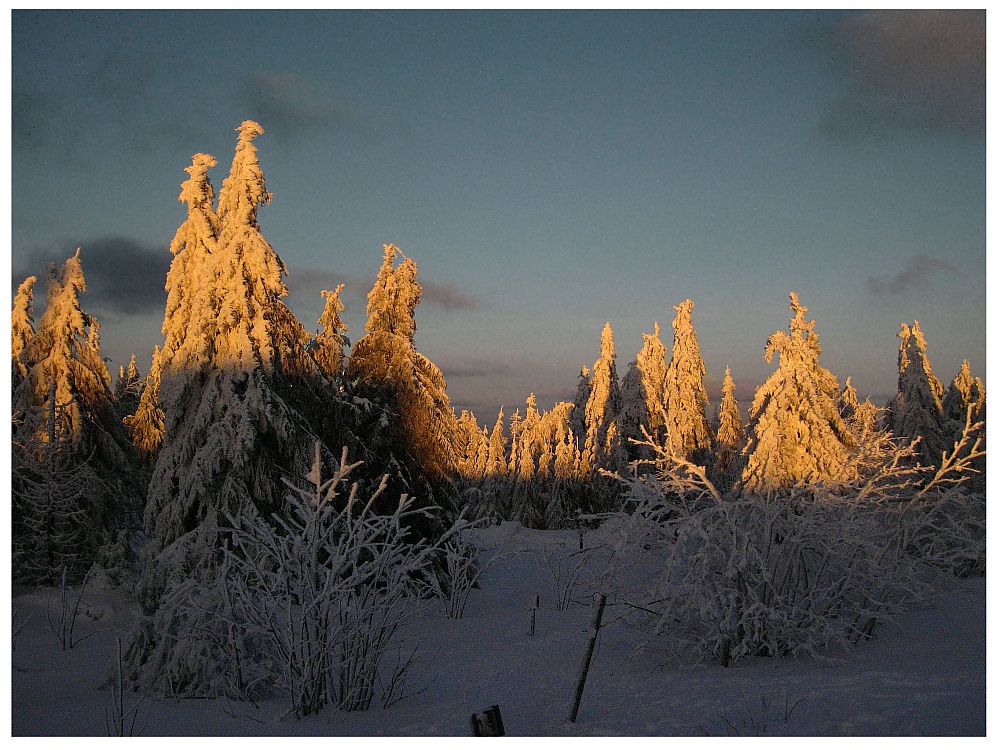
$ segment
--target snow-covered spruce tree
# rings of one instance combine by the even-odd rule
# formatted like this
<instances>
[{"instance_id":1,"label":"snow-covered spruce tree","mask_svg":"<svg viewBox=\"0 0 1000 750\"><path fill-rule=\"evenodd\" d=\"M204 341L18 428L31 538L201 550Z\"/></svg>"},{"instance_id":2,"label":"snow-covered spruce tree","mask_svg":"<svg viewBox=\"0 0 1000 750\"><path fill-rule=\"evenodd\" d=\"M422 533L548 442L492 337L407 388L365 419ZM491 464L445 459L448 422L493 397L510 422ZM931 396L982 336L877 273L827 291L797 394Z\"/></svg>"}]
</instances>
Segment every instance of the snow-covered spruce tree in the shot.
<instances>
[{"instance_id":1,"label":"snow-covered spruce tree","mask_svg":"<svg viewBox=\"0 0 1000 750\"><path fill-rule=\"evenodd\" d=\"M423 291L417 279L417 263L403 255L394 244L384 245L384 256L376 281L368 296L366 332L353 347L346 375L354 384L358 394L377 403L385 404L393 416L397 455L404 457L413 476L419 476L431 484L439 484L455 474L454 446L456 418L446 392L446 384L441 371L415 348L414 339L416 328L414 313ZM398 266L394 266L397 256L403 257Z\"/></svg>"},{"instance_id":2,"label":"snow-covered spruce tree","mask_svg":"<svg viewBox=\"0 0 1000 750\"><path fill-rule=\"evenodd\" d=\"M536 474L538 458L541 456L543 443L538 432L541 418L536 408L536 401L534 393L531 393L526 401L526 407L525 416L521 424L520 430L516 472L520 482L530 482Z\"/></svg>"},{"instance_id":3,"label":"snow-covered spruce tree","mask_svg":"<svg viewBox=\"0 0 1000 750\"><path fill-rule=\"evenodd\" d=\"M945 392L940 382L933 374L926 351L926 341L918 322L914 321L912 328L903 323L899 334L900 344L898 359L899 376L897 394L890 406L890 428L896 436L909 442L919 437L921 441L918 459L925 465L940 465L943 450L948 447L942 428L943 413L941 399Z\"/></svg>"},{"instance_id":4,"label":"snow-covered spruce tree","mask_svg":"<svg viewBox=\"0 0 1000 750\"><path fill-rule=\"evenodd\" d=\"M653 458L649 448L638 443L646 441L646 433L657 443L663 439L666 420L664 391L667 368L664 346L659 338L660 328L658 322L654 322L654 334L643 334L644 344L634 360L622 382L622 411L618 419L622 444L630 460L649 460Z\"/></svg>"},{"instance_id":5,"label":"snow-covered spruce tree","mask_svg":"<svg viewBox=\"0 0 1000 750\"><path fill-rule=\"evenodd\" d=\"M517 478L518 458L520 447L522 420L518 409L515 409L510 418L510 436L509 451L507 471L509 476L516 480Z\"/></svg>"},{"instance_id":6,"label":"snow-covered spruce tree","mask_svg":"<svg viewBox=\"0 0 1000 750\"><path fill-rule=\"evenodd\" d=\"M134 413L124 416L123 422L141 459L148 463L154 462L162 442L164 431L164 414L158 403L157 395L160 389L161 361L160 348L158 344L154 349L151 368L144 381Z\"/></svg>"},{"instance_id":7,"label":"snow-covered spruce tree","mask_svg":"<svg viewBox=\"0 0 1000 750\"><path fill-rule=\"evenodd\" d=\"M479 459L484 444L488 444L488 439L480 429L474 414L464 408L457 420L456 429L455 451L457 466L460 475L467 480L477 481L482 479L483 474Z\"/></svg>"},{"instance_id":8,"label":"snow-covered spruce tree","mask_svg":"<svg viewBox=\"0 0 1000 750\"><path fill-rule=\"evenodd\" d=\"M942 401L942 407L945 423L953 427L959 423L964 424L967 410L970 405L974 407L973 418L977 421L985 418L985 387L980 377L973 378L968 360L963 360L960 370L951 383Z\"/></svg>"},{"instance_id":9,"label":"snow-covered spruce tree","mask_svg":"<svg viewBox=\"0 0 1000 750\"><path fill-rule=\"evenodd\" d=\"M723 492L728 491L739 478L742 472L741 451L746 442L746 432L740 412L738 403L734 396L735 384L727 366L722 385L722 395L718 410L718 427L715 440L715 457L713 467L713 480Z\"/></svg>"},{"instance_id":10,"label":"snow-covered spruce tree","mask_svg":"<svg viewBox=\"0 0 1000 750\"><path fill-rule=\"evenodd\" d=\"M213 689L206 670L219 653L208 650L182 668L177 661L192 656L173 651L178 624L176 613L162 603L165 589L180 579L211 580L220 561L227 537L218 531L228 517L269 517L282 506L281 476L307 474L310 450L318 438L325 445L351 445L351 435L338 424L340 399L305 348L309 335L283 303L285 267L260 231L256 209L269 201L253 141L263 130L250 120L241 124L233 166L220 194L216 235L181 231L168 282L168 312L165 318L165 344L161 352L160 403L165 415L163 439L150 482L144 521L151 540L143 552L145 564L139 594L146 620L129 653L134 683L149 688L165 670L178 676L169 688L178 695L205 695ZM198 203L194 198L209 195L202 170L191 167L192 178L182 186L182 196L190 196L188 222L211 227L209 202ZM183 298L186 293L204 302L204 307L193 306ZM187 263L181 256L197 251L198 262ZM196 158L196 166L210 163Z\"/></svg>"},{"instance_id":11,"label":"snow-covered spruce tree","mask_svg":"<svg viewBox=\"0 0 1000 750\"><path fill-rule=\"evenodd\" d=\"M589 395L584 412L586 433L583 452L583 471L595 472L602 468L613 472L620 467L615 459L620 458L614 430L609 429L621 410L621 392L615 364L616 359L612 327L608 321L602 330L600 356L591 370Z\"/></svg>"},{"instance_id":12,"label":"snow-covered spruce tree","mask_svg":"<svg viewBox=\"0 0 1000 750\"><path fill-rule=\"evenodd\" d=\"M677 313L672 323L674 333L672 354L665 378L666 446L675 454L704 465L707 461L711 448L712 432L705 414L705 406L709 403L704 384L706 369L700 353L696 332L693 326L691 313L694 303L689 298L674 308Z\"/></svg>"},{"instance_id":13,"label":"snow-covered spruce tree","mask_svg":"<svg viewBox=\"0 0 1000 750\"><path fill-rule=\"evenodd\" d=\"M181 417L197 383L202 379L212 359L216 317L216 255L220 225L214 209L214 190L206 173L218 163L210 154L197 153L192 158L192 164L184 170L190 177L182 183L178 200L187 205L187 216L171 240L170 251L173 256L166 280L167 301L161 330L166 340L154 352L151 369L134 415L127 423L137 449L146 459L155 459L163 440L166 414L172 419Z\"/></svg>"},{"instance_id":14,"label":"snow-covered spruce tree","mask_svg":"<svg viewBox=\"0 0 1000 750\"><path fill-rule=\"evenodd\" d=\"M546 528L545 507L547 503L546 482L540 473L543 469L541 464L545 450L541 416L537 410L535 396L532 392L526 400L525 415L516 428L512 418L511 475L515 477L513 520L517 520L529 528Z\"/></svg>"},{"instance_id":15,"label":"snow-covered spruce tree","mask_svg":"<svg viewBox=\"0 0 1000 750\"><path fill-rule=\"evenodd\" d=\"M478 442L478 448L475 460L475 473L480 478L485 478L487 475L487 469L489 461L490 445L490 431L488 426L483 426L481 433L481 437Z\"/></svg>"},{"instance_id":16,"label":"snow-covered spruce tree","mask_svg":"<svg viewBox=\"0 0 1000 750\"><path fill-rule=\"evenodd\" d=\"M569 402L559 402L548 412L538 412L535 397L532 393L527 399L525 416L518 429L517 482L511 490L512 501L506 504L499 500L498 505L504 518L517 521L530 528L555 529L571 525L583 506L590 508L593 494L589 485L582 486L579 474L579 455L570 427L570 415L575 407Z\"/></svg>"},{"instance_id":17,"label":"snow-covered spruce tree","mask_svg":"<svg viewBox=\"0 0 1000 750\"><path fill-rule=\"evenodd\" d=\"M81 579L95 559L97 548L103 536L100 499L106 490L80 451L74 451L70 436L58 432L60 406L51 397L48 403L49 414L44 417L47 434L39 434L38 427L42 419L40 411L32 410L14 424L12 446L12 575L15 582L55 585L65 576L70 582ZM55 382L49 390L55 391Z\"/></svg>"},{"instance_id":18,"label":"snow-covered spruce tree","mask_svg":"<svg viewBox=\"0 0 1000 750\"><path fill-rule=\"evenodd\" d=\"M76 443L84 438L84 425L90 411L108 409L112 403L111 380L99 348L99 340L92 337L96 320L81 309L79 297L87 289L78 251L58 270L53 263L47 270L47 305L36 334L30 339L26 357L33 363L14 401L15 409L41 408L43 413L49 414L50 387L55 384L55 401L66 407L58 410L59 424L54 428L58 436ZM49 432L48 424L42 421L41 434ZM96 342L98 346L96 351L91 348Z\"/></svg>"},{"instance_id":19,"label":"snow-covered spruce tree","mask_svg":"<svg viewBox=\"0 0 1000 750\"><path fill-rule=\"evenodd\" d=\"M558 433L559 437L556 446L553 470L554 477L565 482L574 482L580 480L580 456L575 444L572 432L568 429Z\"/></svg>"},{"instance_id":20,"label":"snow-covered spruce tree","mask_svg":"<svg viewBox=\"0 0 1000 750\"><path fill-rule=\"evenodd\" d=\"M848 377L840 397L839 407L842 416L853 434L855 443L859 443L866 439L866 436L877 429L878 415L878 408L867 398L864 403L859 403L856 390L851 383L852 378Z\"/></svg>"},{"instance_id":21,"label":"snow-covered spruce tree","mask_svg":"<svg viewBox=\"0 0 1000 750\"><path fill-rule=\"evenodd\" d=\"M971 434L971 439L981 438L982 448L985 452L986 428L986 394L985 387L981 379L972 377L968 361L964 359L961 368L949 387L942 401L943 418L942 423L944 436L949 446L953 445L962 438L967 418L971 424L982 423L982 426ZM971 491L986 493L986 464L984 456L971 463L975 473L970 477L969 484Z\"/></svg>"},{"instance_id":22,"label":"snow-covered spruce tree","mask_svg":"<svg viewBox=\"0 0 1000 750\"><path fill-rule=\"evenodd\" d=\"M582 451L586 438L587 431L586 418L586 406L590 396L591 388L591 374L588 366L582 366L578 378L577 389L574 397L573 406L569 416L569 422L576 448Z\"/></svg>"},{"instance_id":23,"label":"snow-covered spruce tree","mask_svg":"<svg viewBox=\"0 0 1000 750\"><path fill-rule=\"evenodd\" d=\"M114 398L120 415L123 419L127 416L134 414L138 406L143 388L144 379L140 377L136 363L136 356L132 353L127 369L124 365L120 367L114 390Z\"/></svg>"},{"instance_id":24,"label":"snow-covered spruce tree","mask_svg":"<svg viewBox=\"0 0 1000 750\"><path fill-rule=\"evenodd\" d=\"M81 566L87 566L112 527L128 523L139 493L130 481L135 457L114 406L110 376L101 353L98 321L81 309L79 297L87 289L78 250L58 271L53 263L47 271L47 308L19 360L29 366L13 397L16 460L13 467L22 474L12 480L15 505L23 504L17 515L24 523L16 532L23 535L40 534L38 513L48 513L35 502L48 503L49 491L44 485L64 480L67 472L83 471L95 481L81 482L74 500L87 507L68 516L85 520L86 529L74 535L74 551Z\"/></svg>"},{"instance_id":25,"label":"snow-covered spruce tree","mask_svg":"<svg viewBox=\"0 0 1000 750\"><path fill-rule=\"evenodd\" d=\"M636 459L636 446L630 441L643 439L643 427L648 431L648 423L644 393L640 372L637 365L637 361L633 360L622 380L621 391L622 409L616 420L620 427L622 439L626 443L625 448L632 461Z\"/></svg>"},{"instance_id":26,"label":"snow-covered spruce tree","mask_svg":"<svg viewBox=\"0 0 1000 750\"><path fill-rule=\"evenodd\" d=\"M30 364L23 359L29 344L34 335L33 300L33 287L37 279L35 276L30 276L19 286L14 298L11 321L12 355L12 390L16 390L17 386L26 378Z\"/></svg>"},{"instance_id":27,"label":"snow-covered spruce tree","mask_svg":"<svg viewBox=\"0 0 1000 750\"><path fill-rule=\"evenodd\" d=\"M343 333L347 331L347 326L340 317L340 313L345 309L340 295L345 285L340 283L334 291L321 291L326 303L317 323L323 328L311 343L312 355L328 378L339 382L344 366L344 347L349 343Z\"/></svg>"},{"instance_id":28,"label":"snow-covered spruce tree","mask_svg":"<svg viewBox=\"0 0 1000 750\"><path fill-rule=\"evenodd\" d=\"M792 291L790 309L793 313L787 334L780 331L769 337L764 358L770 363L774 354L779 354L779 367L756 391L750 410L748 427L749 439L743 452L746 462L742 477L744 491L762 493L789 488L799 482L819 483L841 474L854 447L852 436L839 411L840 388L837 378L818 364L821 350L818 336L814 331L815 322L804 319L808 308L799 304L799 296Z\"/></svg>"},{"instance_id":29,"label":"snow-covered spruce tree","mask_svg":"<svg viewBox=\"0 0 1000 750\"><path fill-rule=\"evenodd\" d=\"M503 478L507 477L507 467L506 452L507 440L504 434L504 426L503 422L504 414L502 406L489 437L489 446L488 459L486 467L486 473L487 477Z\"/></svg>"}]
</instances>

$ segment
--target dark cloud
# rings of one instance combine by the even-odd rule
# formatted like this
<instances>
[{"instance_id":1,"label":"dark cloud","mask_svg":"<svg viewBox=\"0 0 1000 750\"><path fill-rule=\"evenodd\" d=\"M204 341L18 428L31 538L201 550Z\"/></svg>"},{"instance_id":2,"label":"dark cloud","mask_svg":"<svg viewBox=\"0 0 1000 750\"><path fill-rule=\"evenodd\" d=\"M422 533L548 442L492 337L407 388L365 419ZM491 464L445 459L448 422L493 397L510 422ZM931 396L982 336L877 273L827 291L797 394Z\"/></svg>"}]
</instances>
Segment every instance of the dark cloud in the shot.
<instances>
[{"instance_id":1,"label":"dark cloud","mask_svg":"<svg viewBox=\"0 0 1000 750\"><path fill-rule=\"evenodd\" d=\"M919 255L909 260L901 271L891 278L883 276L867 278L866 285L869 291L878 296L890 296L902 293L910 289L926 287L934 276L946 273L953 273L956 269L945 261L925 255Z\"/></svg>"},{"instance_id":2,"label":"dark cloud","mask_svg":"<svg viewBox=\"0 0 1000 750\"><path fill-rule=\"evenodd\" d=\"M359 119L359 112L341 103L326 84L320 81L294 74L268 73L254 73L245 81L243 92L243 98L253 118L287 137L297 137L312 131L351 123Z\"/></svg>"},{"instance_id":3,"label":"dark cloud","mask_svg":"<svg viewBox=\"0 0 1000 750\"><path fill-rule=\"evenodd\" d=\"M342 295L342 300L364 304L375 280L374 278L364 279L322 270L301 268L291 269L286 281L290 294L294 294L298 299L313 298L318 300L321 291L335 289L338 284L345 283L345 289ZM440 284L418 277L423 291L420 304L425 307L432 307L448 310L465 310L478 308L480 303L471 295L452 284Z\"/></svg>"},{"instance_id":4,"label":"dark cloud","mask_svg":"<svg viewBox=\"0 0 1000 750\"><path fill-rule=\"evenodd\" d=\"M851 91L834 104L823 125L825 132L841 136L869 132L888 132L908 129L956 132L984 136L986 119L986 11L902 10L866 12L848 17L834 31L834 40L840 47L851 81Z\"/></svg>"},{"instance_id":5,"label":"dark cloud","mask_svg":"<svg viewBox=\"0 0 1000 750\"><path fill-rule=\"evenodd\" d=\"M461 310L478 308L479 304L472 296L451 284L438 284L433 282L420 280L423 291L421 302L423 304L448 310Z\"/></svg>"},{"instance_id":6,"label":"dark cloud","mask_svg":"<svg viewBox=\"0 0 1000 750\"><path fill-rule=\"evenodd\" d=\"M85 309L92 312L104 311L115 314L132 315L163 311L166 299L165 282L171 259L168 249L148 246L126 237L104 237L81 243L80 257L87 286L86 296L82 301ZM46 267L53 262L60 266L75 249L69 251L35 250L24 263L13 269L13 282L15 286L28 276L37 275L41 286L35 290L36 300L44 300L44 275Z\"/></svg>"}]
</instances>

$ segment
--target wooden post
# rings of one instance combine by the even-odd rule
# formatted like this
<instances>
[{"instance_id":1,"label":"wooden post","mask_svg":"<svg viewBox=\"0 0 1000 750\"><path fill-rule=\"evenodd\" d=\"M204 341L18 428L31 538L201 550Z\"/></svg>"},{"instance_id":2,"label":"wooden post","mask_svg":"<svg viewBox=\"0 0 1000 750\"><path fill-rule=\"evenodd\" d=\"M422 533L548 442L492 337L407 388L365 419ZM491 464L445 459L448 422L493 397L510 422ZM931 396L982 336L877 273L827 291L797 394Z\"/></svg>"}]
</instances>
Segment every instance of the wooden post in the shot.
<instances>
[{"instance_id":1,"label":"wooden post","mask_svg":"<svg viewBox=\"0 0 1000 750\"><path fill-rule=\"evenodd\" d=\"M601 627L603 615L606 603L606 594L601 593L599 596L595 613L588 636L588 640L574 693L573 701L568 721L575 724L580 705L598 634Z\"/></svg>"},{"instance_id":2,"label":"wooden post","mask_svg":"<svg viewBox=\"0 0 1000 750\"><path fill-rule=\"evenodd\" d=\"M530 618L528 635L533 637L535 633L536 612L540 604L540 599L539 595L535 595L529 608Z\"/></svg>"},{"instance_id":3,"label":"wooden post","mask_svg":"<svg viewBox=\"0 0 1000 750\"><path fill-rule=\"evenodd\" d=\"M505 732L502 719L498 705L494 705L483 712L477 714L473 714L470 718L470 723L472 730L474 736L504 736Z\"/></svg>"}]
</instances>

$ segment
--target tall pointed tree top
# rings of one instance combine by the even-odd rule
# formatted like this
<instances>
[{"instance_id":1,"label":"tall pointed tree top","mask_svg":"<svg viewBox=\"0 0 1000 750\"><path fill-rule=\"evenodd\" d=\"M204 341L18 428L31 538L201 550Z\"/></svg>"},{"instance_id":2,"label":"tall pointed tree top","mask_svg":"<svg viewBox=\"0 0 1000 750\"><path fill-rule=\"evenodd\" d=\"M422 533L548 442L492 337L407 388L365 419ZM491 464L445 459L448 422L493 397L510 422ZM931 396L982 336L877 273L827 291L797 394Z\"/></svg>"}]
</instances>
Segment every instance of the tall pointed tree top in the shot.
<instances>
[{"instance_id":1,"label":"tall pointed tree top","mask_svg":"<svg viewBox=\"0 0 1000 750\"><path fill-rule=\"evenodd\" d=\"M252 120L246 120L239 126L235 130L240 133L240 139L243 140L249 141L256 137L256 136L264 134L264 129L256 122Z\"/></svg>"},{"instance_id":2,"label":"tall pointed tree top","mask_svg":"<svg viewBox=\"0 0 1000 750\"><path fill-rule=\"evenodd\" d=\"M686 319L690 319L692 310L694 306L694 302L690 299L687 299L679 305L672 307L678 314L672 322L672 327L676 330ZM657 335L658 333L658 324L657 326Z\"/></svg>"},{"instance_id":3,"label":"tall pointed tree top","mask_svg":"<svg viewBox=\"0 0 1000 750\"><path fill-rule=\"evenodd\" d=\"M258 206L269 203L272 197L271 193L267 192L263 173L260 167L256 148L252 141L265 131L256 122L247 120L238 128L239 136L230 173L223 183L219 198L218 215L224 226L238 231L245 227L258 229L256 214Z\"/></svg>"},{"instance_id":4,"label":"tall pointed tree top","mask_svg":"<svg viewBox=\"0 0 1000 750\"><path fill-rule=\"evenodd\" d=\"M217 161L213 156L202 153L197 153L192 156L192 164L184 170L191 177L181 184L181 191L177 199L189 205L189 211L196 208L206 208L211 212L214 194L207 175L209 169L217 166Z\"/></svg>"}]
</instances>

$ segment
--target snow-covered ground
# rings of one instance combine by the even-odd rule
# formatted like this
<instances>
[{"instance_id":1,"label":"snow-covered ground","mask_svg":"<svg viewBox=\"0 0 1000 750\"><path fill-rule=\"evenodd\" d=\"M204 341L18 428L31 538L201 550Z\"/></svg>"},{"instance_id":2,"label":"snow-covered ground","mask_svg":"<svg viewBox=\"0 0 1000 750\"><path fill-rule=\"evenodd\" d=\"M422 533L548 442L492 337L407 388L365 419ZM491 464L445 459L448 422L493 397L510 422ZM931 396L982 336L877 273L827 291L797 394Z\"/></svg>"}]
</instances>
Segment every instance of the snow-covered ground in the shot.
<instances>
[{"instance_id":1,"label":"snow-covered ground","mask_svg":"<svg viewBox=\"0 0 1000 750\"><path fill-rule=\"evenodd\" d=\"M481 588L473 591L462 620L446 620L442 606L431 607L417 622L414 633L426 660L408 686L413 694L390 707L349 714L328 708L319 715L296 721L280 698L253 705L223 700L139 701L134 728L143 735L346 735L351 736L470 735L469 716L498 704L507 735L534 736L636 735L640 736L791 735L986 735L986 581L955 581L949 590L876 631L875 639L836 659L821 661L763 660L730 668L708 666L679 670L658 666L654 653L635 650L643 635L620 620L621 608L609 603L576 724L566 720L593 613L587 591L578 588L568 609L556 610L554 576L549 562L569 555L579 543L575 532L532 531L507 523L475 532L485 560L497 549L506 553L483 572ZM48 620L58 620L59 589L16 591L12 605L15 624L27 622L14 639L12 658L12 735L107 735L114 693L102 685L110 673L119 638L127 631L134 609L125 593L96 583L87 589L73 649L62 651ZM539 595L534 637L528 635L530 603ZM136 705L136 696L126 694L126 709Z\"/></svg>"}]
</instances>

